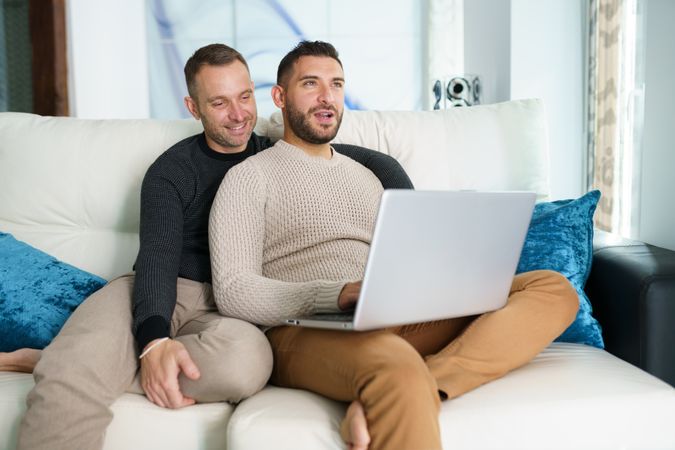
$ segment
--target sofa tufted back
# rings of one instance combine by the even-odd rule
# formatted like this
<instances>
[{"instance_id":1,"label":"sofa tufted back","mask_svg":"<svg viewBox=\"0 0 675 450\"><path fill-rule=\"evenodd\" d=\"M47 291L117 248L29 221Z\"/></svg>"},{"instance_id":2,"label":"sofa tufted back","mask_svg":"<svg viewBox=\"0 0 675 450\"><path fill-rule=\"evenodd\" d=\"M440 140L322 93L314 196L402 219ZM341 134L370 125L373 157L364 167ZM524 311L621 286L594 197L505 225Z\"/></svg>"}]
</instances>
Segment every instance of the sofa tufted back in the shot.
<instances>
[{"instance_id":1,"label":"sofa tufted back","mask_svg":"<svg viewBox=\"0 0 675 450\"><path fill-rule=\"evenodd\" d=\"M201 131L201 124L192 120L90 120L41 116L19 113L0 113L0 229L69 263L109 279L130 271L138 248L140 185L146 169L158 155L178 140ZM536 191L542 199L548 195L547 135L542 103L536 99L432 112L346 112L337 142L347 142L380 150L399 159L418 189L475 189ZM269 119L259 118L256 132L277 139L283 132L279 113Z\"/></svg>"}]
</instances>

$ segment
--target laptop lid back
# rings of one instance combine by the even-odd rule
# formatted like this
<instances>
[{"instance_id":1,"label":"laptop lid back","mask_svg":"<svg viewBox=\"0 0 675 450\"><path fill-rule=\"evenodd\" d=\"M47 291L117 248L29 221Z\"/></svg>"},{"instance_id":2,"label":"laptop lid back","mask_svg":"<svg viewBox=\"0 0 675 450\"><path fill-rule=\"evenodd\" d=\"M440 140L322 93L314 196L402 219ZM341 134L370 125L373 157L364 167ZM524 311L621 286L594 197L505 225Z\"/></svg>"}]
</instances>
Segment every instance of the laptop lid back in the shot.
<instances>
[{"instance_id":1,"label":"laptop lid back","mask_svg":"<svg viewBox=\"0 0 675 450\"><path fill-rule=\"evenodd\" d=\"M374 232L359 301L354 315L354 330L367 330L408 323L416 323L477 314L501 308L507 299L527 231L535 201L535 194L528 192L500 192L387 190L383 194Z\"/></svg>"}]
</instances>

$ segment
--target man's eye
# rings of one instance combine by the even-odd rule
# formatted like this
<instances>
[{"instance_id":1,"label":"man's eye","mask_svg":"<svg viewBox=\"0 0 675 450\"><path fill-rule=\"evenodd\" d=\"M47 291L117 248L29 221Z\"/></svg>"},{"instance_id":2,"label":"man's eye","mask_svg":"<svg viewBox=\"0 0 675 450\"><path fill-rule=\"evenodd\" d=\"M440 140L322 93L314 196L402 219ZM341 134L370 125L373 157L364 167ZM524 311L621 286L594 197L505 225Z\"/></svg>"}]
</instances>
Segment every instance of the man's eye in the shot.
<instances>
[{"instance_id":1,"label":"man's eye","mask_svg":"<svg viewBox=\"0 0 675 450\"><path fill-rule=\"evenodd\" d=\"M315 81L309 80L307 81L305 81L304 84L306 86L312 86L316 84Z\"/></svg>"},{"instance_id":2,"label":"man's eye","mask_svg":"<svg viewBox=\"0 0 675 450\"><path fill-rule=\"evenodd\" d=\"M219 107L223 105L223 103L221 102L216 102L212 103L212 106L215 107Z\"/></svg>"}]
</instances>

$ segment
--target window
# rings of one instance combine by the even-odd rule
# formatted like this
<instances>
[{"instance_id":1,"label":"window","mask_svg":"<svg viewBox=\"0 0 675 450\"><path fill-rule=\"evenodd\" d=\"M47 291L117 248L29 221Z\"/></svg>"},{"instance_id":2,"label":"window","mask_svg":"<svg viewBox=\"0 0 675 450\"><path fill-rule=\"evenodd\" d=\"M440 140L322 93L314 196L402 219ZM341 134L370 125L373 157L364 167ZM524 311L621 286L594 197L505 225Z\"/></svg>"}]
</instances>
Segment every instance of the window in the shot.
<instances>
[{"instance_id":1,"label":"window","mask_svg":"<svg viewBox=\"0 0 675 450\"><path fill-rule=\"evenodd\" d=\"M282 57L301 39L324 40L332 43L338 50L346 72L346 108L357 109L411 110L422 108L423 46L421 29L424 2L413 0L316 0L311 2L297 0L147 0L147 15L151 116L155 118L169 118L188 117L182 99L187 94L183 74L184 63L197 48L216 41L230 45L243 54L249 65L255 86L259 114L265 116L276 110L270 96L270 89L275 84L277 66Z\"/></svg>"}]
</instances>

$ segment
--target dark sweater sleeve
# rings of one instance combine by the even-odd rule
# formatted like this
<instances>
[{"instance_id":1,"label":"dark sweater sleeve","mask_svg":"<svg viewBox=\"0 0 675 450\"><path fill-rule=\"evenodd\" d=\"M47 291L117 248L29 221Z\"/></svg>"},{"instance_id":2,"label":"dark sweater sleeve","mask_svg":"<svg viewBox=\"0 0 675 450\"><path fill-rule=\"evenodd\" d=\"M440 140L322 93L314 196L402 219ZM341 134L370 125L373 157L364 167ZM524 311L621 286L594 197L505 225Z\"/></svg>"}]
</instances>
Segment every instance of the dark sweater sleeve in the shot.
<instances>
[{"instance_id":1,"label":"dark sweater sleeve","mask_svg":"<svg viewBox=\"0 0 675 450\"><path fill-rule=\"evenodd\" d=\"M354 145L342 144L332 144L333 148L340 153L347 156L363 165L374 173L380 181L384 189L415 189L412 182L403 168L395 158L383 153Z\"/></svg>"},{"instance_id":2,"label":"dark sweater sleeve","mask_svg":"<svg viewBox=\"0 0 675 450\"><path fill-rule=\"evenodd\" d=\"M141 193L140 236L140 247L135 266L136 274L133 293L133 329L140 352L151 340L169 336L170 322L176 303L176 281L178 276L183 242L183 229L184 221L182 193L186 191L186 186L178 184L193 178L184 174L173 173L186 171L177 164L168 164L167 160L160 158L147 172L142 184Z\"/></svg>"}]
</instances>

